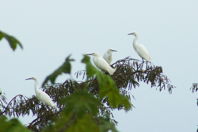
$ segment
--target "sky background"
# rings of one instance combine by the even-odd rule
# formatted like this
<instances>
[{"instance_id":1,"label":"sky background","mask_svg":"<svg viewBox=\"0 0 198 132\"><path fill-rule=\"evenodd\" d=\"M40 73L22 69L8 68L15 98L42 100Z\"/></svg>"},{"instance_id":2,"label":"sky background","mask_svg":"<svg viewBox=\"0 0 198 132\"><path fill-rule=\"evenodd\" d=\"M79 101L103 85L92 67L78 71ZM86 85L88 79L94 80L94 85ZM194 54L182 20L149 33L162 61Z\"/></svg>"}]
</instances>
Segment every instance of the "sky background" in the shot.
<instances>
[{"instance_id":1,"label":"sky background","mask_svg":"<svg viewBox=\"0 0 198 132\"><path fill-rule=\"evenodd\" d=\"M102 54L110 48L120 51L113 54L114 61L129 56L140 59L133 49L132 44L133 37L126 35L131 32L136 31L139 36L138 42L144 44L150 52L153 59L152 63L163 67L164 74L168 76L172 84L176 86L171 95L166 90L161 92L144 84L130 92L136 97L132 101L136 108L128 112L122 111L114 111L115 119L119 122L118 129L122 132L195 132L198 124L198 108L196 104L197 93L192 94L190 90L192 83L198 82L197 74L198 70L198 63L197 59L198 53L198 12L198 0L166 0L162 1L158 0L124 0L120 1L110 0L102 0L98 1L92 0L75 0L71 1L67 0L58 0L54 1L50 0L19 0L15 1L11 0L1 1L0 8L0 30L1 30L13 35L21 41L25 50L18 49L14 53L9 47L5 40L0 42L0 58L1 62L0 71L0 87L10 100L15 94L22 94L30 98L34 93L33 82L25 81L27 77L35 76L41 83L45 77L62 64L65 58L70 54L77 60L73 64L72 72L83 70L84 66L80 62L84 53L96 52ZM26 125L31 117L20 118ZM61 76L57 82L64 82L65 76Z\"/></svg>"}]
</instances>

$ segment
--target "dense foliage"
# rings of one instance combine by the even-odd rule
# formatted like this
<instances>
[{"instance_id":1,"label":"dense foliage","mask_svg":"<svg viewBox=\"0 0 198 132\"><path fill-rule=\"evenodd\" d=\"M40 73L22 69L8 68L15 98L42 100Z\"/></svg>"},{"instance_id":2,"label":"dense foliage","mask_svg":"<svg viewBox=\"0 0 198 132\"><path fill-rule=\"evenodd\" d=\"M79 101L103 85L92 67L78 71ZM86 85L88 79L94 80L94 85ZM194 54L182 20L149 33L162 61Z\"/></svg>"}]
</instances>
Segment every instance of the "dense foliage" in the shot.
<instances>
[{"instance_id":1,"label":"dense foliage","mask_svg":"<svg viewBox=\"0 0 198 132\"><path fill-rule=\"evenodd\" d=\"M116 122L113 118L112 109L123 109L126 111L130 110L133 106L130 100L130 90L133 88L139 87L141 81L153 87L159 88L160 91L167 88L168 92L172 92L173 85L170 84L168 79L162 72L162 67L155 66L148 62L144 62L130 58L128 57L118 61L111 66L117 69L115 73L111 76L102 72L97 69L92 65L88 56L84 56L82 60L86 67L86 71L80 71L75 74L77 78L83 81L77 81L69 79L61 84L55 82L56 77L61 74L64 73L70 74L71 68L70 62L74 60L69 56L68 56L62 66L61 66L46 78L43 84L43 90L50 95L53 99L58 104L59 110L51 109L51 108L39 102L37 98L34 96L31 98L24 97L23 95L18 95L13 98L8 104L4 98L1 99L2 105L2 110L1 115L7 115L11 117L16 117L28 115L32 114L36 117L27 127L34 131L73 131L99 131L104 132L110 130L117 131L116 126Z\"/></svg>"}]
</instances>

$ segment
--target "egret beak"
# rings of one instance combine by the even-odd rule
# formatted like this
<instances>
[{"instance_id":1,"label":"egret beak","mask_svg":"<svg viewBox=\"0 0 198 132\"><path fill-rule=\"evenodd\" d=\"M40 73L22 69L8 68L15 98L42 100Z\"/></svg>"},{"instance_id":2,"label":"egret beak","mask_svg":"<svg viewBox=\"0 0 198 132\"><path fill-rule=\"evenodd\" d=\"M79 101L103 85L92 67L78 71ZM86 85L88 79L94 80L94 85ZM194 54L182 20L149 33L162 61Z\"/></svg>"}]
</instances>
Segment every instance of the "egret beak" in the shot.
<instances>
[{"instance_id":1,"label":"egret beak","mask_svg":"<svg viewBox=\"0 0 198 132\"><path fill-rule=\"evenodd\" d=\"M115 50L111 49L112 52L117 52L119 51Z\"/></svg>"},{"instance_id":2,"label":"egret beak","mask_svg":"<svg viewBox=\"0 0 198 132\"><path fill-rule=\"evenodd\" d=\"M130 33L127 35L134 35L136 33L132 32L134 33Z\"/></svg>"},{"instance_id":3,"label":"egret beak","mask_svg":"<svg viewBox=\"0 0 198 132\"><path fill-rule=\"evenodd\" d=\"M34 78L26 78L28 79L24 79L27 80L32 80Z\"/></svg>"},{"instance_id":4,"label":"egret beak","mask_svg":"<svg viewBox=\"0 0 198 132\"><path fill-rule=\"evenodd\" d=\"M91 53L89 54L84 54L87 55L93 55L95 53Z\"/></svg>"}]
</instances>

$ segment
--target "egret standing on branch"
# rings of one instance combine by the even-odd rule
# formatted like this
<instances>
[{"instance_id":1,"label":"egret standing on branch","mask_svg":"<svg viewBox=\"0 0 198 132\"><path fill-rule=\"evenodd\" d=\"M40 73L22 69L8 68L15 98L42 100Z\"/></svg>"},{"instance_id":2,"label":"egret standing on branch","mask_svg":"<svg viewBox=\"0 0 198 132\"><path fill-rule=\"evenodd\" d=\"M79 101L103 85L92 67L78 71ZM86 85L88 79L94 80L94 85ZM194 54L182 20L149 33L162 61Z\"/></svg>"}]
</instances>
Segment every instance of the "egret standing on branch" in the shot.
<instances>
[{"instance_id":1,"label":"egret standing on branch","mask_svg":"<svg viewBox=\"0 0 198 132\"><path fill-rule=\"evenodd\" d=\"M34 80L35 84L34 84L36 96L38 100L39 100L43 103L48 105L54 108L57 108L56 104L55 104L49 96L49 95L45 93L45 92L38 88L38 82L36 78L32 77L30 78L25 79L28 80Z\"/></svg>"},{"instance_id":2,"label":"egret standing on branch","mask_svg":"<svg viewBox=\"0 0 198 132\"><path fill-rule=\"evenodd\" d=\"M138 36L137 35L134 31L133 33L129 33L128 35L134 35L135 39L134 37L133 43L133 47L137 53L141 58L146 60L147 61L151 61L151 57L148 51L145 47L144 45L137 43Z\"/></svg>"},{"instance_id":3,"label":"egret standing on branch","mask_svg":"<svg viewBox=\"0 0 198 132\"><path fill-rule=\"evenodd\" d=\"M91 53L93 54L86 54L88 55L92 55L93 57L93 61L96 66L97 67L102 70L107 72L111 75L113 75L113 73L114 73L116 69L112 68L105 60L103 57L96 53Z\"/></svg>"},{"instance_id":4,"label":"egret standing on branch","mask_svg":"<svg viewBox=\"0 0 198 132\"><path fill-rule=\"evenodd\" d=\"M109 65L110 63L111 65L112 59L112 52L117 52L117 51L112 49L108 49L104 54L103 57Z\"/></svg>"}]
</instances>

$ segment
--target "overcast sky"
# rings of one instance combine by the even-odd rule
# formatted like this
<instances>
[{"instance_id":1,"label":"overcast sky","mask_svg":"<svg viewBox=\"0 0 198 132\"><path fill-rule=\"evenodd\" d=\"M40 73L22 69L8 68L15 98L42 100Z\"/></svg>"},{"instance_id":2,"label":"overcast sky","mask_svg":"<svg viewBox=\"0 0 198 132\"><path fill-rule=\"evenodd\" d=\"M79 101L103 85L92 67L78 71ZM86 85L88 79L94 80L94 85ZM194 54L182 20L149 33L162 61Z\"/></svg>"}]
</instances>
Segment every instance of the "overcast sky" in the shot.
<instances>
[{"instance_id":1,"label":"overcast sky","mask_svg":"<svg viewBox=\"0 0 198 132\"><path fill-rule=\"evenodd\" d=\"M0 71L0 87L9 99L18 94L23 94L30 97L34 94L33 83L25 80L26 77L35 76L41 83L45 77L62 64L66 56L71 53L76 60L73 64L73 73L78 70L82 70L83 66L80 62L83 53L96 52L102 54L109 48L120 51L114 54L114 61L129 56L140 59L133 49L132 44L133 37L126 35L131 32L136 31L139 36L138 42L144 44L151 53L153 60L153 64L162 66L165 74L169 77L172 82L176 87L171 95L166 91L160 92L155 89L143 84L132 92L136 99L131 101L136 107L127 113L123 111L114 111L115 119L119 122L118 129L122 132L195 132L198 124L198 108L196 104L197 93L192 94L189 89L193 83L198 82L197 74L198 70L198 63L197 59L198 53L198 32L197 28L198 24L198 0L125 0L120 1L112 0L102 0L98 1L90 0L77 1L59 0L54 1L50 0L19 0L15 1L11 0L7 0L0 3L0 30L4 31L17 37L23 44L24 50L17 49L17 52L12 52L5 40L0 42L0 58L1 62ZM57 80L62 83L65 78L63 76ZM29 118L21 119L26 124Z\"/></svg>"}]
</instances>

